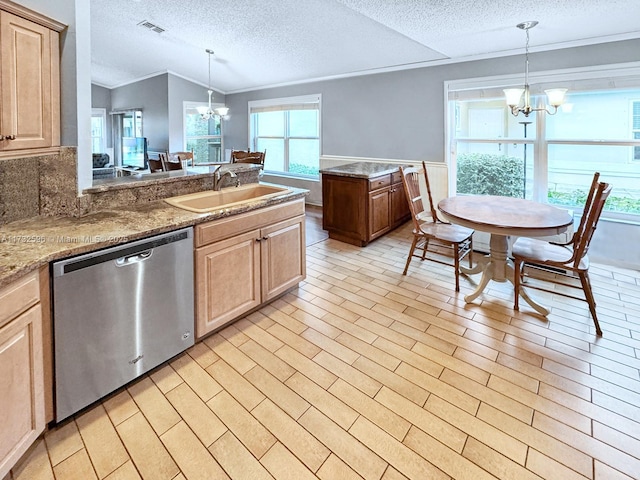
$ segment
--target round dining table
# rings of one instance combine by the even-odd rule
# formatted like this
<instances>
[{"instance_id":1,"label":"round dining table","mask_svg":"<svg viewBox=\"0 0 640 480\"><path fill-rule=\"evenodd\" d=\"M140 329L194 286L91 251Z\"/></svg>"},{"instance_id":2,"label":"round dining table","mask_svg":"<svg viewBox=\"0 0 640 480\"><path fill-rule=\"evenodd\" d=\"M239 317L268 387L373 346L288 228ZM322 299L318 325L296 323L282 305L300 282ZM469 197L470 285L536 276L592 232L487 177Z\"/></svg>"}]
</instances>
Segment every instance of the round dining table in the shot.
<instances>
[{"instance_id":1,"label":"round dining table","mask_svg":"<svg viewBox=\"0 0 640 480\"><path fill-rule=\"evenodd\" d=\"M509 281L513 282L515 273L513 265L508 256L509 236L542 237L560 234L566 231L573 222L572 216L565 210L546 204L520 198L484 195L461 195L443 199L438 204L438 209L449 222L476 230L490 233L490 251L487 262L483 264L479 262L471 269L460 267L461 272L465 274L474 274L482 272L481 280L476 289L464 297L467 303L473 302L485 289L490 280L501 282ZM525 289L521 289L521 296L534 310L545 316L549 313L548 309L531 298Z\"/></svg>"}]
</instances>

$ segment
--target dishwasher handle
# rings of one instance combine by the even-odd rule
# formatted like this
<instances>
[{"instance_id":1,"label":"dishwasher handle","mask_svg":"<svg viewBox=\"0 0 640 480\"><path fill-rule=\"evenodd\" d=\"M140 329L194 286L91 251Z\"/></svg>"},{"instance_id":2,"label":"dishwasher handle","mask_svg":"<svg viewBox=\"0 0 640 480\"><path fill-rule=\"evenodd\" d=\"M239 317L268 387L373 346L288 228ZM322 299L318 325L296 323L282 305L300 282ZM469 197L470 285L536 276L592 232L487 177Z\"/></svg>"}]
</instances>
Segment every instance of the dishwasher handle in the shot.
<instances>
[{"instance_id":1,"label":"dishwasher handle","mask_svg":"<svg viewBox=\"0 0 640 480\"><path fill-rule=\"evenodd\" d=\"M82 255L58 261L52 263L52 277L55 278L106 262L114 260L124 259L121 266L137 263L149 257L154 249L161 246L193 238L193 227L188 227L182 229L152 237L139 240L92 252ZM141 258L135 261L136 257L140 255L145 256L146 253L146 258ZM124 262L129 258L132 260Z\"/></svg>"},{"instance_id":2,"label":"dishwasher handle","mask_svg":"<svg viewBox=\"0 0 640 480\"><path fill-rule=\"evenodd\" d=\"M151 257L154 249L150 249L134 254L128 255L115 259L115 265L118 267L122 267L130 265L139 263Z\"/></svg>"}]
</instances>

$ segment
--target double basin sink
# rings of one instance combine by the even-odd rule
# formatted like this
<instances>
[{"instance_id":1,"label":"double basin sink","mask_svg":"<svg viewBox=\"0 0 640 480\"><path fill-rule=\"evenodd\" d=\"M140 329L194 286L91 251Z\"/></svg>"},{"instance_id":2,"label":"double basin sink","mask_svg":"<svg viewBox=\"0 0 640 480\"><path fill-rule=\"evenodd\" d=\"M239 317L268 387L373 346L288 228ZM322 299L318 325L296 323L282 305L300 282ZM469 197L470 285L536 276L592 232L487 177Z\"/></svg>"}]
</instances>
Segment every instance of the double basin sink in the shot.
<instances>
[{"instance_id":1,"label":"double basin sink","mask_svg":"<svg viewBox=\"0 0 640 480\"><path fill-rule=\"evenodd\" d=\"M280 187L268 185L256 184L248 184L240 187L228 187L218 191L203 191L185 195L168 198L164 201L174 206L186 210L198 213L205 213L237 206L251 202L263 200L290 192L286 187Z\"/></svg>"}]
</instances>

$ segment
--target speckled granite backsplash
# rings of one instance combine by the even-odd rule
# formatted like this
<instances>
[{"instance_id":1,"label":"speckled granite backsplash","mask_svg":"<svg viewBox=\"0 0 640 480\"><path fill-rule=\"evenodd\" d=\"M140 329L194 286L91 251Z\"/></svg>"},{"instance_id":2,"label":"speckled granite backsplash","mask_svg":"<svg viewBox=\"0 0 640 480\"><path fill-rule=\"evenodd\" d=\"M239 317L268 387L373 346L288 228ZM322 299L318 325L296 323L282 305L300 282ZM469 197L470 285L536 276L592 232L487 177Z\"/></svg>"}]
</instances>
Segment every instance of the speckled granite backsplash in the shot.
<instances>
[{"instance_id":1,"label":"speckled granite backsplash","mask_svg":"<svg viewBox=\"0 0 640 480\"><path fill-rule=\"evenodd\" d=\"M73 147L62 147L58 158L47 157L43 158L40 163L40 175L39 179L40 191L40 215L47 216L77 216L81 214L80 204L82 200L77 197L77 149Z\"/></svg>"},{"instance_id":2,"label":"speckled granite backsplash","mask_svg":"<svg viewBox=\"0 0 640 480\"><path fill-rule=\"evenodd\" d=\"M60 153L13 159L0 159L0 225L37 216L70 216L75 217L98 211L137 204L142 204L173 196L181 195L212 188L212 175L199 175L157 180L147 179L143 182L133 182L129 185L112 188L102 185L87 190L84 195L77 196L77 149L73 147L61 147ZM258 182L259 169L247 164L236 164L233 168L242 184ZM221 186L231 185L235 180L227 176Z\"/></svg>"},{"instance_id":3,"label":"speckled granite backsplash","mask_svg":"<svg viewBox=\"0 0 640 480\"><path fill-rule=\"evenodd\" d=\"M47 216L77 216L82 213L81 204L87 202L77 197L76 192L77 186L76 147L61 147L60 153L11 159L0 159L0 225L15 221L40 215Z\"/></svg>"},{"instance_id":4,"label":"speckled granite backsplash","mask_svg":"<svg viewBox=\"0 0 640 480\"><path fill-rule=\"evenodd\" d=\"M39 215L39 164L41 157L29 157L31 158L0 159L0 225L14 221Z\"/></svg>"},{"instance_id":5,"label":"speckled granite backsplash","mask_svg":"<svg viewBox=\"0 0 640 480\"><path fill-rule=\"evenodd\" d=\"M104 180L94 183L93 187L85 190L81 200L80 214L84 214L133 205L145 204L161 199L207 190L213 189L213 173L196 174L194 173L186 175L181 171L174 171L136 177L123 177L112 181ZM259 166L249 164L233 164L223 168L233 170L241 184L254 183L259 182ZM222 188L235 184L235 179L225 175L222 180Z\"/></svg>"}]
</instances>

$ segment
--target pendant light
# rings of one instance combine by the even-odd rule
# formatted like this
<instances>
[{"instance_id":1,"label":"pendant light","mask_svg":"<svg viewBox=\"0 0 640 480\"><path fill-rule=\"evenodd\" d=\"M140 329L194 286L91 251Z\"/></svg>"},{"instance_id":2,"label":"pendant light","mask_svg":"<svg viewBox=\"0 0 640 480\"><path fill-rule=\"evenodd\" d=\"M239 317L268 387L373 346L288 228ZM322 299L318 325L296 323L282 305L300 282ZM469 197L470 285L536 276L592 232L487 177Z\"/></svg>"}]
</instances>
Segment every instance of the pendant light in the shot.
<instances>
[{"instance_id":1,"label":"pendant light","mask_svg":"<svg viewBox=\"0 0 640 480\"><path fill-rule=\"evenodd\" d=\"M525 64L525 77L524 88L520 88L504 89L507 105L510 107L512 115L516 116L522 112L526 118L533 112L538 111L544 111L551 115L555 114L560 106L564 101L564 97L567 89L563 88L557 88L544 90L547 96L548 104L553 108L550 110L545 107L535 108L531 107L531 97L529 83L529 30L537 25L538 21L527 21L517 25L517 28L526 31Z\"/></svg>"},{"instance_id":2,"label":"pendant light","mask_svg":"<svg viewBox=\"0 0 640 480\"><path fill-rule=\"evenodd\" d=\"M200 113L201 119L207 121L212 118L217 116L222 117L228 114L229 108L227 107L221 107L214 109L212 108L213 92L211 85L211 57L214 53L214 51L210 49L206 49L206 53L208 54L209 63L208 78L208 107L201 106L197 108L198 112Z\"/></svg>"}]
</instances>

